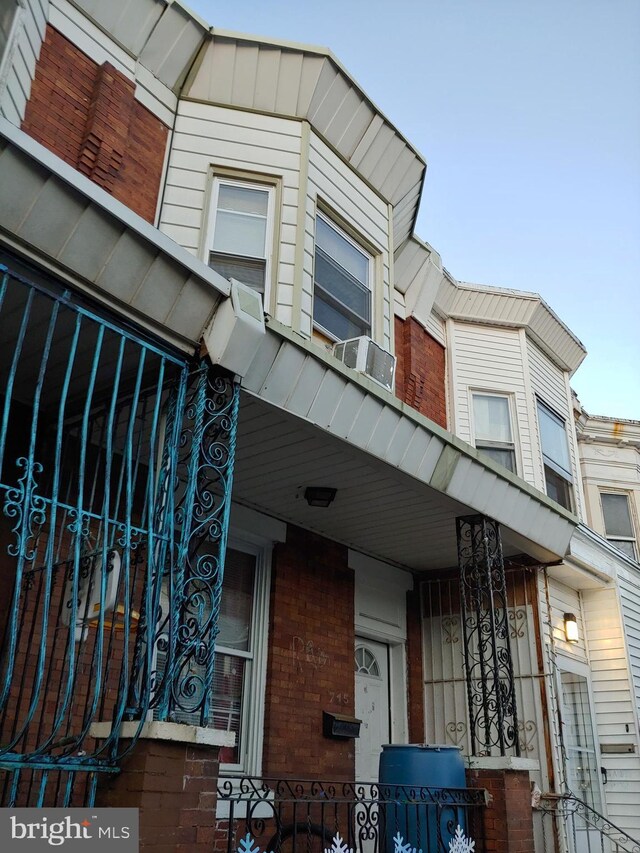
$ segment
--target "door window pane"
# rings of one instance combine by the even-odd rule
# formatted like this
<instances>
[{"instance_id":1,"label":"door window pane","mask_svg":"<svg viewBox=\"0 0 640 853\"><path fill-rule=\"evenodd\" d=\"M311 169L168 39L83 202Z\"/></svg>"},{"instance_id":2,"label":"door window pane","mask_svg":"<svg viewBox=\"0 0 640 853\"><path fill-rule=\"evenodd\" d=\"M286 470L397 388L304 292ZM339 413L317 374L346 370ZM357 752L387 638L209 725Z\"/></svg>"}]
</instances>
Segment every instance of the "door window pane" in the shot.
<instances>
[{"instance_id":1,"label":"door window pane","mask_svg":"<svg viewBox=\"0 0 640 853\"><path fill-rule=\"evenodd\" d=\"M569 672L560 672L564 710L563 728L565 745L567 756L567 775L570 789L596 811L602 812L598 774L599 774L594 731L589 700L588 682L585 677Z\"/></svg>"}]
</instances>

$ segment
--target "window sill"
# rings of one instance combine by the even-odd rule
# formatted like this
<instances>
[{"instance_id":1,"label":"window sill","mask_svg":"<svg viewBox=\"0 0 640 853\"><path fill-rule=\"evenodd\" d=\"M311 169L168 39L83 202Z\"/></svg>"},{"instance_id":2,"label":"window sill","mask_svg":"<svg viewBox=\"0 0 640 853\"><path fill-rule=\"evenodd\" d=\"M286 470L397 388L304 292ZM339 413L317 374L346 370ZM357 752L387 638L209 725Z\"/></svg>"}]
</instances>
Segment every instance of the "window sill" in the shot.
<instances>
[{"instance_id":1,"label":"window sill","mask_svg":"<svg viewBox=\"0 0 640 853\"><path fill-rule=\"evenodd\" d=\"M137 738L159 740L207 746L235 746L235 733L227 731L176 723L159 721L147 722L141 725L139 721L132 721L122 723L119 732L119 738L130 739ZM111 734L112 722L98 722L91 725L89 735L97 739L107 739Z\"/></svg>"}]
</instances>

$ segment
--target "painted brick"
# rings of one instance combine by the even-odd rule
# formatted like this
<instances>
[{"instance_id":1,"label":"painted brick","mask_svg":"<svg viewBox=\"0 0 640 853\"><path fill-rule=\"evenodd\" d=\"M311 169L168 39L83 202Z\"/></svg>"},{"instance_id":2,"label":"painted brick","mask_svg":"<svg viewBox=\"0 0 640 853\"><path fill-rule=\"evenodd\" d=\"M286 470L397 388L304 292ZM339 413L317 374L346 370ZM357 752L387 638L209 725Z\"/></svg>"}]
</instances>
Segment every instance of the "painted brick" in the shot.
<instances>
[{"instance_id":1,"label":"painted brick","mask_svg":"<svg viewBox=\"0 0 640 853\"><path fill-rule=\"evenodd\" d=\"M24 131L150 222L154 220L168 133L167 127L135 99L134 84L107 62L100 67L48 24L22 127Z\"/></svg>"},{"instance_id":2,"label":"painted brick","mask_svg":"<svg viewBox=\"0 0 640 853\"><path fill-rule=\"evenodd\" d=\"M278 544L274 552L270 611L271 617L265 707L264 771L266 776L331 779L354 779L354 740L331 740L322 735L322 710L354 714L354 573L348 568L346 547L290 525L286 543Z\"/></svg>"},{"instance_id":3,"label":"painted brick","mask_svg":"<svg viewBox=\"0 0 640 853\"><path fill-rule=\"evenodd\" d=\"M529 775L527 771L469 770L467 774L467 782L470 787L481 787L489 791L492 800L485 810L484 822L485 844L484 848L487 853L527 853L534 850L534 835L531 802L531 785Z\"/></svg>"},{"instance_id":4,"label":"painted brick","mask_svg":"<svg viewBox=\"0 0 640 853\"><path fill-rule=\"evenodd\" d=\"M446 413L445 350L412 316L406 320L395 317L396 360L396 395L405 403L445 428L447 424Z\"/></svg>"}]
</instances>

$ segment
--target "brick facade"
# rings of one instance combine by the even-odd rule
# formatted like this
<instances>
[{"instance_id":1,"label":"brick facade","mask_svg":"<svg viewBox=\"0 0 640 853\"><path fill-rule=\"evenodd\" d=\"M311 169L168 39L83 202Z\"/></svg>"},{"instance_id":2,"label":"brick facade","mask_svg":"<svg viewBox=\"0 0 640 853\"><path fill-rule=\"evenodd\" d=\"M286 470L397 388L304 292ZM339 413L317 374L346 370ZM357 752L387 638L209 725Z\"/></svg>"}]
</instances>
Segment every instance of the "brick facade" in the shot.
<instances>
[{"instance_id":1,"label":"brick facade","mask_svg":"<svg viewBox=\"0 0 640 853\"><path fill-rule=\"evenodd\" d=\"M322 710L350 715L354 714L354 576L347 564L347 548L289 524L286 543L277 545L274 552L270 610L271 618L265 705L265 735L263 769L265 776L330 779L352 779L354 775L354 741L350 739L333 740L322 735Z\"/></svg>"},{"instance_id":2,"label":"brick facade","mask_svg":"<svg viewBox=\"0 0 640 853\"><path fill-rule=\"evenodd\" d=\"M531 797L531 784L529 774L527 770L476 769L467 771L467 782L470 787L486 789L490 795L490 801L485 811L484 820L485 842L483 849L487 853L531 853L534 849L534 836Z\"/></svg>"},{"instance_id":3,"label":"brick facade","mask_svg":"<svg viewBox=\"0 0 640 853\"><path fill-rule=\"evenodd\" d=\"M24 131L150 222L154 220L166 147L168 128L136 100L134 84L109 63L99 66L53 28L48 25L22 127Z\"/></svg>"},{"instance_id":4,"label":"brick facade","mask_svg":"<svg viewBox=\"0 0 640 853\"><path fill-rule=\"evenodd\" d=\"M424 697L424 682L422 648L422 625L420 607L420 593L418 585L417 589L407 592L407 666L409 743L423 743L425 736Z\"/></svg>"},{"instance_id":5,"label":"brick facade","mask_svg":"<svg viewBox=\"0 0 640 853\"><path fill-rule=\"evenodd\" d=\"M395 317L396 365L396 395L404 402L446 429L445 349L411 316L406 320Z\"/></svg>"},{"instance_id":6,"label":"brick facade","mask_svg":"<svg viewBox=\"0 0 640 853\"><path fill-rule=\"evenodd\" d=\"M200 746L161 740L141 739L121 763L121 771L116 777L111 777L99 788L96 806L138 808L140 825L140 851L151 850L157 853L211 853L216 836L216 810L218 767L218 748Z\"/></svg>"}]
</instances>

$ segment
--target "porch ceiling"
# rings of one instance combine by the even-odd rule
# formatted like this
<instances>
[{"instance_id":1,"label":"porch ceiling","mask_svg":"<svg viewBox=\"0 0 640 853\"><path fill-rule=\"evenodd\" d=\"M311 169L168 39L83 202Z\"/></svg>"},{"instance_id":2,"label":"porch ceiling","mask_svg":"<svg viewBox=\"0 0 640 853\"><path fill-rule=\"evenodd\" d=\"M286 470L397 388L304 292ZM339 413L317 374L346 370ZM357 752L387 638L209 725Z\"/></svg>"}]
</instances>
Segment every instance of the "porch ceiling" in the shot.
<instances>
[{"instance_id":1,"label":"porch ceiling","mask_svg":"<svg viewBox=\"0 0 640 853\"><path fill-rule=\"evenodd\" d=\"M272 323L263 344L243 383L234 484L234 500L344 543L357 550L418 571L449 567L457 563L455 517L481 512L501 522L505 554L524 553L548 563L564 555L577 520L547 498L489 460L485 462L474 449L398 402L396 398L321 353L311 344L296 341L292 333ZM338 489L335 501L326 509L309 507L304 498L305 486L326 485Z\"/></svg>"}]
</instances>

